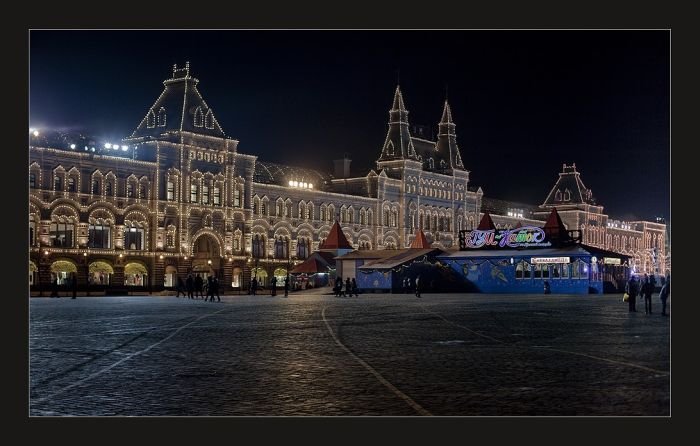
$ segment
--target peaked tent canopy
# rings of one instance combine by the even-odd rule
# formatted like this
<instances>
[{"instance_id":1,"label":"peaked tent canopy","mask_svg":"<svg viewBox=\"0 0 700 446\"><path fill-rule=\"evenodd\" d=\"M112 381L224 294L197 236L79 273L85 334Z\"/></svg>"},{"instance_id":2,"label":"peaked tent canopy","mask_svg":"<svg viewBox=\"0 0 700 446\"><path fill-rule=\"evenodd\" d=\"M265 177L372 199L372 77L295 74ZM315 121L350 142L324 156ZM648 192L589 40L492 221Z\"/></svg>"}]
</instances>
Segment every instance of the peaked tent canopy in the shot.
<instances>
[{"instance_id":1,"label":"peaked tent canopy","mask_svg":"<svg viewBox=\"0 0 700 446\"><path fill-rule=\"evenodd\" d=\"M324 242L320 245L318 249L320 250L324 249L328 250L341 249L353 249L341 229L339 224L337 220L336 220L327 237Z\"/></svg>"},{"instance_id":2,"label":"peaked tent canopy","mask_svg":"<svg viewBox=\"0 0 700 446\"><path fill-rule=\"evenodd\" d=\"M427 249L431 247L423 231L419 228L416 232L415 237L410 246L410 248L417 249Z\"/></svg>"},{"instance_id":3,"label":"peaked tent canopy","mask_svg":"<svg viewBox=\"0 0 700 446\"><path fill-rule=\"evenodd\" d=\"M497 228L496 227L493 221L488 212L485 212L477 228L477 230L494 230Z\"/></svg>"}]
</instances>

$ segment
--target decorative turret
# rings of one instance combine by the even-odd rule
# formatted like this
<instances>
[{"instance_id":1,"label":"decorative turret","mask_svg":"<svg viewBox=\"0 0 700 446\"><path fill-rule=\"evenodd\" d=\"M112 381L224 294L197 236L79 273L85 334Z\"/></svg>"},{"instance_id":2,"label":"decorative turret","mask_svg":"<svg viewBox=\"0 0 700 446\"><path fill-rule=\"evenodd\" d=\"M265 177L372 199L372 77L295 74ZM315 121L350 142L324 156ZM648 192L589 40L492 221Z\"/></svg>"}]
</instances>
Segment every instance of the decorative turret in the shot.
<instances>
[{"instance_id":1,"label":"decorative turret","mask_svg":"<svg viewBox=\"0 0 700 446\"><path fill-rule=\"evenodd\" d=\"M542 207L548 207L569 205L586 204L596 205L591 189L586 188L582 181L574 163L570 166L564 164L558 180L543 203Z\"/></svg>"},{"instance_id":2,"label":"decorative turret","mask_svg":"<svg viewBox=\"0 0 700 446\"><path fill-rule=\"evenodd\" d=\"M399 159L410 159L417 160L415 149L409 131L408 112L405 107L400 87L397 85L395 92L392 108L389 112L389 127L381 155L378 161L385 161Z\"/></svg>"},{"instance_id":3,"label":"decorative turret","mask_svg":"<svg viewBox=\"0 0 700 446\"><path fill-rule=\"evenodd\" d=\"M452 119L451 109L447 100L445 100L441 121L438 126L438 139L435 146L435 150L443 157L449 159L449 168L464 170L464 166L461 157L459 149L456 142L456 138L455 125Z\"/></svg>"},{"instance_id":4,"label":"decorative turret","mask_svg":"<svg viewBox=\"0 0 700 446\"><path fill-rule=\"evenodd\" d=\"M172 77L163 82L165 89L148 111L130 138L157 137L167 132L182 131L224 138L226 137L211 109L203 99L197 88L198 80L190 75L190 66L188 61L184 67L173 66Z\"/></svg>"}]
</instances>

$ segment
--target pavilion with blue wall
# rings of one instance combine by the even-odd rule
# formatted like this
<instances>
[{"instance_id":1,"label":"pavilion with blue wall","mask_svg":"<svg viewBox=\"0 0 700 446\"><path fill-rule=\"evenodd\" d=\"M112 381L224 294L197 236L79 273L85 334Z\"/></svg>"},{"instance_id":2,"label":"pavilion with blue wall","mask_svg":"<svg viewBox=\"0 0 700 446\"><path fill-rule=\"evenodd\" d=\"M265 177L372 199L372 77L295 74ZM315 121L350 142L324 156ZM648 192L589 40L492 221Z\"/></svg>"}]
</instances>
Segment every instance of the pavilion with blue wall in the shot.
<instances>
[{"instance_id":1,"label":"pavilion with blue wall","mask_svg":"<svg viewBox=\"0 0 700 446\"><path fill-rule=\"evenodd\" d=\"M489 215L485 214L477 229L470 231L460 231L460 250L436 256L438 260L463 276L476 292L491 293L543 293L546 281L552 294L577 294L600 293L611 290L613 282L615 291L619 290L619 282L624 282L628 276L626 256L581 244L574 231L567 231L554 208L543 228L529 226L497 231Z\"/></svg>"}]
</instances>

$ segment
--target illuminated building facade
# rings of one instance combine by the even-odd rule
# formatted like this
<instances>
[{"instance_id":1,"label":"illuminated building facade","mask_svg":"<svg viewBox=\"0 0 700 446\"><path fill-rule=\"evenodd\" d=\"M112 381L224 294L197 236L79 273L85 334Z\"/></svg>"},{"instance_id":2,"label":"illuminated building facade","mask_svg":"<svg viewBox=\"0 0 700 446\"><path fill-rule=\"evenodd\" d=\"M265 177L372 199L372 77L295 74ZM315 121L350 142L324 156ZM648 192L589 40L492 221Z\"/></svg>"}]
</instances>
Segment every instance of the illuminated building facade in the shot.
<instances>
[{"instance_id":1,"label":"illuminated building facade","mask_svg":"<svg viewBox=\"0 0 700 446\"><path fill-rule=\"evenodd\" d=\"M392 249L409 246L419 226L435 247L455 247L458 230L474 226L479 217L481 191L468 191L469 173L465 168L457 145L450 107L446 100L436 142L411 136L402 93L397 86L389 116L388 132L376 168L363 177L348 178L347 160L339 160L342 173L334 176L308 169L260 161L256 156L237 152L238 141L226 135L199 91L188 64L184 68L173 67L172 77L164 81L164 90L130 136L117 145L106 144L98 150L73 144L43 144L31 138L29 175L30 237L30 284L47 289L56 277L61 285L75 273L79 286L142 287L154 290L174 286L178 277L184 278L189 274L215 274L234 289L246 289L254 274L266 286L273 275L281 279L294 262L308 257L326 238L334 221L338 220L348 241L357 249Z\"/></svg>"}]
</instances>

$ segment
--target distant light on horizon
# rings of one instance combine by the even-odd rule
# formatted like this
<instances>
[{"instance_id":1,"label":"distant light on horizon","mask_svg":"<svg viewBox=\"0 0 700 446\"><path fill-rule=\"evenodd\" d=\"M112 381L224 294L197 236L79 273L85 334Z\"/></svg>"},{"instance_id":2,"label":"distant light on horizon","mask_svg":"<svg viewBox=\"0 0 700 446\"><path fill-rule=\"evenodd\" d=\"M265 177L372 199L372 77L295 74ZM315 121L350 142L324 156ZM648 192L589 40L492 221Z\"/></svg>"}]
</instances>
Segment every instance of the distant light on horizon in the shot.
<instances>
[{"instance_id":1,"label":"distant light on horizon","mask_svg":"<svg viewBox=\"0 0 700 446\"><path fill-rule=\"evenodd\" d=\"M127 151L128 149L128 145L122 145L121 147L122 151Z\"/></svg>"},{"instance_id":2,"label":"distant light on horizon","mask_svg":"<svg viewBox=\"0 0 700 446\"><path fill-rule=\"evenodd\" d=\"M76 145L75 144L71 144L70 147L71 149L75 149L76 147Z\"/></svg>"}]
</instances>

